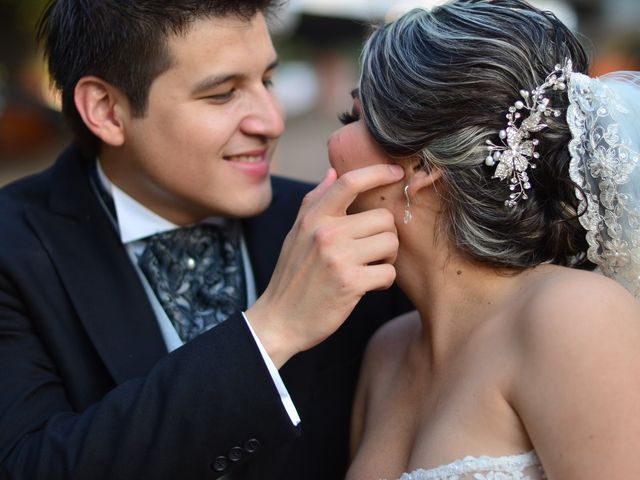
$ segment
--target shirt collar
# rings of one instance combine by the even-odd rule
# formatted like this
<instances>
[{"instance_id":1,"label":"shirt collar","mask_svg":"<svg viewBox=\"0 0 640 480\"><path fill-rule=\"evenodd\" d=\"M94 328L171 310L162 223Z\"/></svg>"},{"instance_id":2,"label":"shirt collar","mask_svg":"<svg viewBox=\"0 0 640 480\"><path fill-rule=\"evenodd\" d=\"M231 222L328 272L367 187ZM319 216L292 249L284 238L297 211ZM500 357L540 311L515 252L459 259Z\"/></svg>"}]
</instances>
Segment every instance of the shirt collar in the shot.
<instances>
[{"instance_id":1,"label":"shirt collar","mask_svg":"<svg viewBox=\"0 0 640 480\"><path fill-rule=\"evenodd\" d=\"M160 216L153 212L131 197L110 181L104 172L98 158L97 163L97 170L98 178L104 188L112 196L116 212L118 226L121 242L124 244L143 239L152 235L169 231L174 230L181 227ZM220 217L209 217L201 223L211 223L219 225L224 224L224 219Z\"/></svg>"}]
</instances>

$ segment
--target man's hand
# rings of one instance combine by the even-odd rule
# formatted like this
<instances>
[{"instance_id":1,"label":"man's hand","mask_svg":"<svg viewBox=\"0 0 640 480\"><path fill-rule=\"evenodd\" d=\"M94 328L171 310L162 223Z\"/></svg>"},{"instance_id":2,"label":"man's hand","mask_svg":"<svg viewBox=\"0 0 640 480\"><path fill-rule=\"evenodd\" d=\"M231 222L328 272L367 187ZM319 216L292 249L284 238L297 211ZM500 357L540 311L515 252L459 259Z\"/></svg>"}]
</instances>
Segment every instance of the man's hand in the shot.
<instances>
[{"instance_id":1,"label":"man's hand","mask_svg":"<svg viewBox=\"0 0 640 480\"><path fill-rule=\"evenodd\" d=\"M357 195L365 191L401 180L404 172L399 166L375 165L348 172L336 180L336 172L331 169L321 184L305 197L294 225L284 243L277 266L265 292L246 313L253 329L278 369L294 354L312 347L332 334L346 319L362 296L368 291L390 287L395 279L395 269L393 265L398 250L398 239L392 214L384 208L348 215L346 211Z\"/></svg>"}]
</instances>

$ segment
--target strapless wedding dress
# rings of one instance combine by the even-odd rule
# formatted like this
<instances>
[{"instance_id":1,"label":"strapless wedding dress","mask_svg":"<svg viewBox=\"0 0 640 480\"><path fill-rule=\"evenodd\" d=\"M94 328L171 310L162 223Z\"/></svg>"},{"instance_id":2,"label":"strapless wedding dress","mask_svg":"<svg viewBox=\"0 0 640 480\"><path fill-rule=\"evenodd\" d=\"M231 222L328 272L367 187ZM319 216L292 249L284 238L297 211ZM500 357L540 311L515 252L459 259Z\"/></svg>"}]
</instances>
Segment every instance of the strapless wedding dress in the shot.
<instances>
[{"instance_id":1,"label":"strapless wedding dress","mask_svg":"<svg viewBox=\"0 0 640 480\"><path fill-rule=\"evenodd\" d=\"M535 451L510 456L496 457L483 456L477 457L469 456L445 465L430 469L419 469L409 473L404 473L399 480L542 480L546 477Z\"/></svg>"}]
</instances>

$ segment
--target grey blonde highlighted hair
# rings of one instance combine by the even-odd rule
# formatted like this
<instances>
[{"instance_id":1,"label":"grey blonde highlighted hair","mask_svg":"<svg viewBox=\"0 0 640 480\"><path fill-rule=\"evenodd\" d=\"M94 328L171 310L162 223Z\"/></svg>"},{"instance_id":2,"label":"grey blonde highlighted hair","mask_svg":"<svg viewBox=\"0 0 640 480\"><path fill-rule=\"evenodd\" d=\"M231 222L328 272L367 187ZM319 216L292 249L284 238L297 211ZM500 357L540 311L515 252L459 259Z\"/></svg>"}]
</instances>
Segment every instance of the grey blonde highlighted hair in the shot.
<instances>
[{"instance_id":1,"label":"grey blonde highlighted hair","mask_svg":"<svg viewBox=\"0 0 640 480\"><path fill-rule=\"evenodd\" d=\"M442 200L441 232L462 252L472 259L498 267L525 268L545 262L590 268L584 257L586 249L585 232L579 224L575 188L568 175L570 133L564 116L549 121L550 128L538 134L540 158L531 174L530 198L515 208L506 208L504 202L510 193L505 183L492 178L494 170L483 163L487 155L486 140L496 140L499 131L505 127L507 110L519 97L519 90L531 90L542 83L554 66L567 58L572 59L574 71L586 72L588 65L587 55L574 34L551 13L538 10L522 0L458 0L429 11L416 9L374 32L364 47L359 91L364 120L373 137L390 156L419 160L423 169L438 168L442 173L442 186L439 190ZM568 101L565 95L554 93L553 104L565 112Z\"/></svg>"}]
</instances>

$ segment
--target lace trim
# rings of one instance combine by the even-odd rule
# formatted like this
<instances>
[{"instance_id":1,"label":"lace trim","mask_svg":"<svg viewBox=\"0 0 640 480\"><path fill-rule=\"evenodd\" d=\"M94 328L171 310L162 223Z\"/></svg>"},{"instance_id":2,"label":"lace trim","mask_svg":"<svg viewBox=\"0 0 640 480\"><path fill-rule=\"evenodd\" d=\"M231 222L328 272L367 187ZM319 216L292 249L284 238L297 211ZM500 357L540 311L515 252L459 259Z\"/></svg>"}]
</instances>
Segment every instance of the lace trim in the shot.
<instances>
[{"instance_id":1,"label":"lace trim","mask_svg":"<svg viewBox=\"0 0 640 480\"><path fill-rule=\"evenodd\" d=\"M603 273L625 285L636 297L640 298L640 205L637 200L637 193L632 190L630 180L640 160L640 155L632 147L632 138L621 126L620 117L631 113L623 104L622 99L610 88L598 79L593 79L581 74L573 73L568 90L570 103L567 113L567 121L572 134L569 150L571 155L570 174L572 180L584 190L585 196L577 190L580 212L587 212L580 217L581 224L587 231L586 238L589 245L587 253L589 260L598 265ZM625 77L617 79L625 83Z\"/></svg>"},{"instance_id":2,"label":"lace trim","mask_svg":"<svg viewBox=\"0 0 640 480\"><path fill-rule=\"evenodd\" d=\"M442 465L428 470L422 469L417 469L412 472L403 474L398 480L428 480L437 479L456 480L461 475L465 475L484 471L495 473L503 472L510 473L522 472L526 467L540 467L541 473L541 463L535 451L528 452L509 456L496 457L492 457L484 455L478 457L468 456L448 464ZM499 479L500 477L487 477Z\"/></svg>"}]
</instances>

